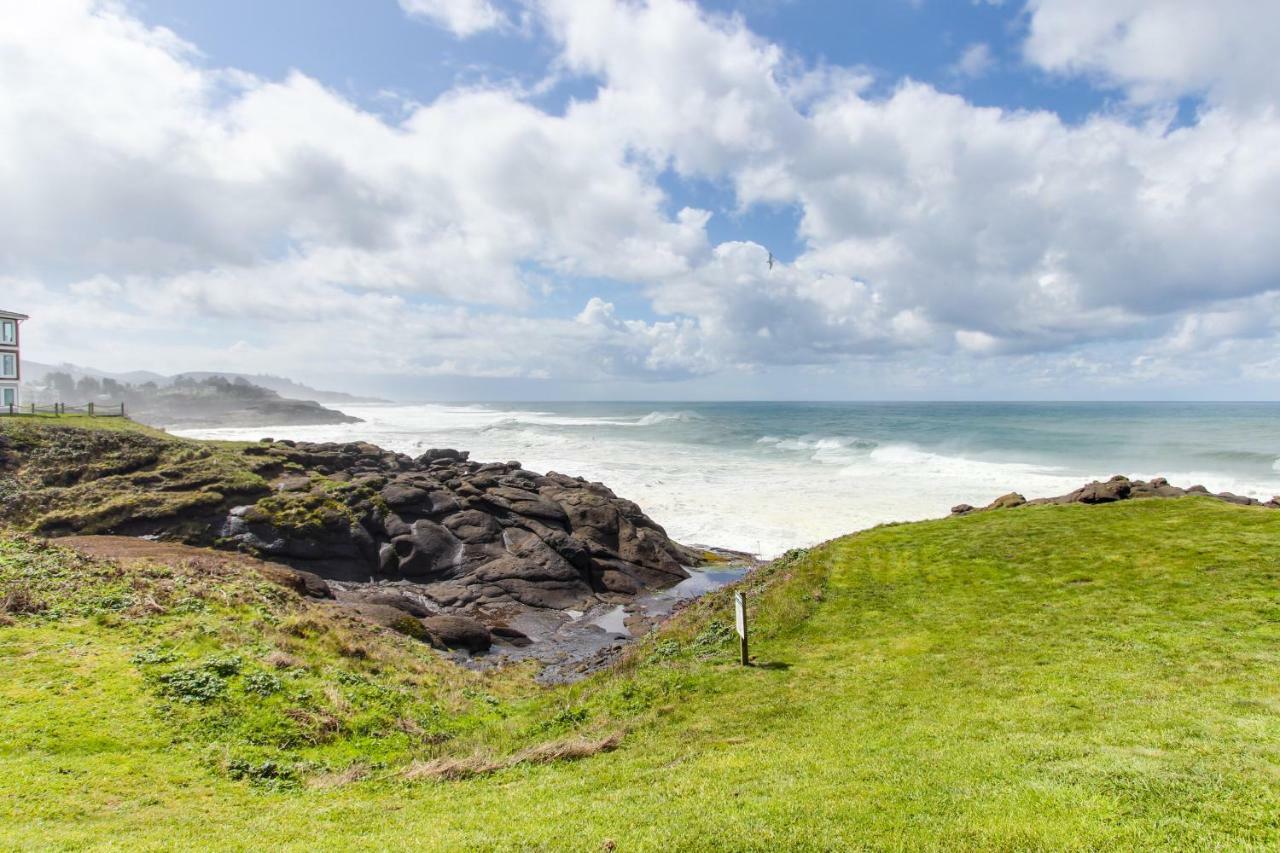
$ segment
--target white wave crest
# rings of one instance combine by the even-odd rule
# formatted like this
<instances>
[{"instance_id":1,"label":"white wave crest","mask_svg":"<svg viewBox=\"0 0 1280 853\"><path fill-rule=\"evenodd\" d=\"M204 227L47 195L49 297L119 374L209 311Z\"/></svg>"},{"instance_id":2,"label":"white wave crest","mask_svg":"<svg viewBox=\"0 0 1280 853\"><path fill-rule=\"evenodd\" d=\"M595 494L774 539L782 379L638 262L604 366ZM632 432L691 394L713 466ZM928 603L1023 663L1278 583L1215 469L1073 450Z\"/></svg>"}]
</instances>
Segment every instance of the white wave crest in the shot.
<instances>
[{"instance_id":1,"label":"white wave crest","mask_svg":"<svg viewBox=\"0 0 1280 853\"><path fill-rule=\"evenodd\" d=\"M811 434L793 438L782 438L775 436L764 436L756 440L756 444L768 446L785 451L807 453L812 461L845 464L873 450L878 446L876 442L854 436L823 436Z\"/></svg>"},{"instance_id":2,"label":"white wave crest","mask_svg":"<svg viewBox=\"0 0 1280 853\"><path fill-rule=\"evenodd\" d=\"M650 426L673 421L685 422L703 419L696 413L688 411L665 412L661 411L654 411L646 415L634 423L638 426Z\"/></svg>"}]
</instances>

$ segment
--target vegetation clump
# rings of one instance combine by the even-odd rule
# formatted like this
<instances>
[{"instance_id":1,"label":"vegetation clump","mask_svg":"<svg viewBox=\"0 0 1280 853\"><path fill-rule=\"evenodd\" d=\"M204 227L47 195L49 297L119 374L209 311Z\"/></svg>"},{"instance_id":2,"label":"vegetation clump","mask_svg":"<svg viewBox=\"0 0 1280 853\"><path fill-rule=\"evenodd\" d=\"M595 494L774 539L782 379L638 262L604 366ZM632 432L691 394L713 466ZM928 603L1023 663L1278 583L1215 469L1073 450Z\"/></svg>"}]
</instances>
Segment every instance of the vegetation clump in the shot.
<instances>
[{"instance_id":1,"label":"vegetation clump","mask_svg":"<svg viewBox=\"0 0 1280 853\"><path fill-rule=\"evenodd\" d=\"M192 541L209 542L217 521L235 503L250 503L269 493L268 478L278 471L278 461L245 454L246 444L184 441L127 421L68 418L55 421L9 419L0 422L0 515L8 524L50 535L115 532L137 534L160 531Z\"/></svg>"}]
</instances>

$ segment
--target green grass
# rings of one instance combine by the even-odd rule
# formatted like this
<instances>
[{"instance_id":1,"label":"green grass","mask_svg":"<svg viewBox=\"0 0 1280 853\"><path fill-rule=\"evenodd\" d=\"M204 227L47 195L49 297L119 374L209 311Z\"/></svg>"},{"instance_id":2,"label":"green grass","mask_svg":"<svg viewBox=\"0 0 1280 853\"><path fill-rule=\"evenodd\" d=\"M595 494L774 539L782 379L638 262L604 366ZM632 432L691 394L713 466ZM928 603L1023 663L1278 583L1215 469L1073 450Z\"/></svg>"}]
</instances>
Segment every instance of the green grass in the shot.
<instances>
[{"instance_id":1,"label":"green grass","mask_svg":"<svg viewBox=\"0 0 1280 853\"><path fill-rule=\"evenodd\" d=\"M185 440L122 418L89 418L85 416L0 418L0 518L9 525L51 534L108 532L127 524L214 515L237 502L251 503L270 492L264 474L275 473L276 461L243 452L252 444ZM191 522L191 538L207 538L207 524Z\"/></svg>"},{"instance_id":2,"label":"green grass","mask_svg":"<svg viewBox=\"0 0 1280 853\"><path fill-rule=\"evenodd\" d=\"M1275 849L1280 832L1280 513L1192 498L1014 510L876 529L789 558L751 579L757 667L735 666L728 591L706 598L636 650L623 667L569 688L537 689L525 669L488 676L458 670L410 641L325 622L311 604L265 592L243 577L176 581L159 570L58 569L59 555L12 537L0 545L0 589L26 585L28 599L46 598L44 613L15 615L0 636L0 834L12 847L449 848L620 849ZM404 767L440 756L500 758L571 735L595 736L623 732L619 749L573 761L517 764L463 781L405 780ZM274 651L298 658L302 693L338 721L309 742L276 735L285 704L303 702L268 660ZM387 721L430 710L447 737L405 733ZM281 678L283 691L260 696L249 677L261 672ZM402 695L395 701L352 689L355 675ZM334 773L363 762L363 781L335 785ZM208 701L181 701L208 688Z\"/></svg>"}]
</instances>

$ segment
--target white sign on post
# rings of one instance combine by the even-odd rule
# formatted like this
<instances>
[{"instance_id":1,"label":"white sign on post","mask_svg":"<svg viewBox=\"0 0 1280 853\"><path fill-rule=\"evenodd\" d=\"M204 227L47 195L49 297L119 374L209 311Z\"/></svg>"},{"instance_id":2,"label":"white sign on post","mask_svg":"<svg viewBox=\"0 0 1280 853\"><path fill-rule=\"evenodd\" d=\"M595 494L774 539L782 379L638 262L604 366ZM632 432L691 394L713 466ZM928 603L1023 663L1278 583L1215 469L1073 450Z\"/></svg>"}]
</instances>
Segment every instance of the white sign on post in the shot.
<instances>
[{"instance_id":1,"label":"white sign on post","mask_svg":"<svg viewBox=\"0 0 1280 853\"><path fill-rule=\"evenodd\" d=\"M745 593L736 592L734 596L735 608L736 629L740 639L740 663L745 666L749 665L747 621Z\"/></svg>"}]
</instances>

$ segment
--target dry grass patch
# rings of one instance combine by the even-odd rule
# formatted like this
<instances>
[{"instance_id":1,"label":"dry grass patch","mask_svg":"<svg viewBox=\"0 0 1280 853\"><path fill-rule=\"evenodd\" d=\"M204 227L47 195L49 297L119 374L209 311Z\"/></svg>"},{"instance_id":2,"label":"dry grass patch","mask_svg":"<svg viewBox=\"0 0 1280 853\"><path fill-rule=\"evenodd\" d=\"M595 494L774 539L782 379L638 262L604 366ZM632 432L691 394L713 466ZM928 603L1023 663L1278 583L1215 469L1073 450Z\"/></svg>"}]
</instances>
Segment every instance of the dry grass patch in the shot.
<instances>
[{"instance_id":1,"label":"dry grass patch","mask_svg":"<svg viewBox=\"0 0 1280 853\"><path fill-rule=\"evenodd\" d=\"M342 770L326 773L311 777L306 782L308 789L323 790L341 787L366 779L370 776L371 771L368 765L361 763L356 763Z\"/></svg>"},{"instance_id":2,"label":"dry grass patch","mask_svg":"<svg viewBox=\"0 0 1280 853\"><path fill-rule=\"evenodd\" d=\"M5 591L0 597L0 614L10 614L19 615L40 613L47 609L47 604L24 586L16 586Z\"/></svg>"},{"instance_id":3,"label":"dry grass patch","mask_svg":"<svg viewBox=\"0 0 1280 853\"><path fill-rule=\"evenodd\" d=\"M286 652L279 650L273 650L264 657L264 663L273 668L279 670L285 670L303 668L307 664L299 658Z\"/></svg>"},{"instance_id":4,"label":"dry grass patch","mask_svg":"<svg viewBox=\"0 0 1280 853\"><path fill-rule=\"evenodd\" d=\"M613 751L622 743L621 733L615 733L598 740L581 737L573 737L534 746L517 753L510 763L512 765L521 763L542 764L560 761L577 760L601 753Z\"/></svg>"},{"instance_id":5,"label":"dry grass patch","mask_svg":"<svg viewBox=\"0 0 1280 853\"><path fill-rule=\"evenodd\" d=\"M563 739L534 746L516 753L504 759L491 759L483 756L461 757L443 757L425 762L416 762L408 767L402 774L405 779L412 781L454 781L486 775L522 764L547 764L556 762L578 760L616 749L622 743L622 733L614 733L600 739L592 739L579 736Z\"/></svg>"}]
</instances>

